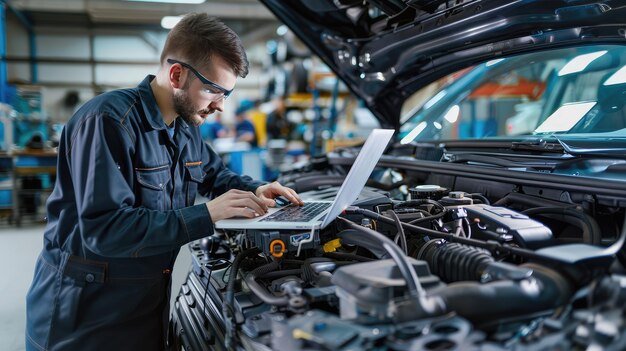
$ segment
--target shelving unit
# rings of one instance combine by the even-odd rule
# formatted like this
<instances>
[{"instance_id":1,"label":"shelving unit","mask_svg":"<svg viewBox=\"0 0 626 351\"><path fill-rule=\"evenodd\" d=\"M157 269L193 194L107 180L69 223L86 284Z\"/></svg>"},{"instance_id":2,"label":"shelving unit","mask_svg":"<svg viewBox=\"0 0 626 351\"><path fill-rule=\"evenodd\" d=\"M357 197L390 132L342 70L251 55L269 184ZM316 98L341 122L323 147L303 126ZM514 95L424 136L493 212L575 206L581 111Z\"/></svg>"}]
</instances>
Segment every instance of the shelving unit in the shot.
<instances>
[{"instance_id":1,"label":"shelving unit","mask_svg":"<svg viewBox=\"0 0 626 351\"><path fill-rule=\"evenodd\" d=\"M0 152L0 219L8 218L10 223L13 220L13 205L12 196L14 191L13 186L14 182L13 175L13 160L12 156L5 152Z\"/></svg>"},{"instance_id":2,"label":"shelving unit","mask_svg":"<svg viewBox=\"0 0 626 351\"><path fill-rule=\"evenodd\" d=\"M329 141L331 146L336 129L338 115L342 112L346 112L346 105L352 96L349 92L341 89L339 81L335 74L331 72L313 72L309 78L309 92L305 93L292 93L287 96L286 101L286 107L294 109L312 109L316 115L310 123L312 130L313 137L309 144L309 154L313 156L328 151ZM322 81L333 81L333 84L321 84ZM327 136L322 139L322 132L328 131ZM354 143L354 141L349 140L345 140L346 143ZM352 113L349 110L347 114Z\"/></svg>"},{"instance_id":3,"label":"shelving unit","mask_svg":"<svg viewBox=\"0 0 626 351\"><path fill-rule=\"evenodd\" d=\"M47 150L31 149L27 150L17 151L12 153L13 165L13 174L14 184L13 197L12 216L17 226L21 225L23 215L27 212L27 205L36 206L30 214L37 216L40 207L45 204L45 200L52 190L56 173L56 166L57 152L54 150ZM34 202L30 205L25 199L29 199ZM26 181L33 182L29 185Z\"/></svg>"},{"instance_id":4,"label":"shelving unit","mask_svg":"<svg viewBox=\"0 0 626 351\"><path fill-rule=\"evenodd\" d=\"M23 218L27 215L35 217L41 215L41 221L44 215L41 211L49 194L52 190L56 174L56 166L57 152L53 150L23 150L11 152L0 152L0 218L8 220L9 224L21 225Z\"/></svg>"}]
</instances>

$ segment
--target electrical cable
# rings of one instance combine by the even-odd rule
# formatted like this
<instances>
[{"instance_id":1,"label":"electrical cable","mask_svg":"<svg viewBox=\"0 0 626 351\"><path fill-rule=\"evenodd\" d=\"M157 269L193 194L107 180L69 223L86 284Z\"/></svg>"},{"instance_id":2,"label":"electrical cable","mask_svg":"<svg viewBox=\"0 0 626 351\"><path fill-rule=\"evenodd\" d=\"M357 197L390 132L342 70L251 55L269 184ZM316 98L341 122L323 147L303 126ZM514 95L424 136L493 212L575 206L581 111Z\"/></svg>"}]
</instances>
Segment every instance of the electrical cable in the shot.
<instances>
[{"instance_id":1,"label":"electrical cable","mask_svg":"<svg viewBox=\"0 0 626 351\"><path fill-rule=\"evenodd\" d=\"M598 223L590 216L584 212L571 207L538 207L536 208L528 209L522 212L522 214L533 216L542 216L550 218L550 215L561 216L563 221L570 224L574 224L578 225L582 232L583 242L595 245L599 245L601 242L601 232ZM566 218L570 218L569 222Z\"/></svg>"},{"instance_id":2,"label":"electrical cable","mask_svg":"<svg viewBox=\"0 0 626 351\"><path fill-rule=\"evenodd\" d=\"M277 261L273 261L268 264L258 267L252 271L247 274L244 279L249 289L259 298L264 302L271 305L276 306L285 306L289 304L289 297L285 295L286 296L276 296L270 293L262 286L255 280L264 275L277 270L279 268L279 264Z\"/></svg>"},{"instance_id":3,"label":"electrical cable","mask_svg":"<svg viewBox=\"0 0 626 351\"><path fill-rule=\"evenodd\" d=\"M222 311L223 309L224 319L226 325L225 342L226 349L234 349L235 345L233 344L236 324L235 318L234 299L234 288L239 266L246 257L256 254L261 251L259 248L251 248L239 253L234 260L232 264L227 286Z\"/></svg>"},{"instance_id":4,"label":"electrical cable","mask_svg":"<svg viewBox=\"0 0 626 351\"><path fill-rule=\"evenodd\" d=\"M463 218L463 224L464 222L467 226L467 229L465 230L464 228L465 233L467 238L471 238L472 232L471 225L468 219L467 218Z\"/></svg>"},{"instance_id":5,"label":"electrical cable","mask_svg":"<svg viewBox=\"0 0 626 351\"><path fill-rule=\"evenodd\" d=\"M380 242L382 247L387 251L397 266L406 282L409 295L415 298L416 303L415 307L418 307L421 311L427 315L433 315L441 313L446 309L445 304L439 296L428 296L425 291L420 282L414 266L408 261L408 256L404 255L398 246L385 236L369 228L362 226L342 217L337 217L352 229L357 230Z\"/></svg>"},{"instance_id":6,"label":"electrical cable","mask_svg":"<svg viewBox=\"0 0 626 351\"><path fill-rule=\"evenodd\" d=\"M361 226L353 222L342 217L337 217L340 219L350 228L361 232L376 240L382 244L382 246L389 254L396 263L407 284L407 287L410 293L414 296L423 296L425 293L420 283L414 268L408 261L398 246L385 236L369 228Z\"/></svg>"},{"instance_id":7,"label":"electrical cable","mask_svg":"<svg viewBox=\"0 0 626 351\"><path fill-rule=\"evenodd\" d=\"M438 202L433 200L427 199L420 200L416 200L406 201L410 204L407 206L412 206L411 203L422 204L429 204L433 205L441 211L439 213L425 217L416 219L407 223L412 224L416 224L424 222L438 219L444 216L448 212L447 208L442 205Z\"/></svg>"},{"instance_id":8,"label":"electrical cable","mask_svg":"<svg viewBox=\"0 0 626 351\"><path fill-rule=\"evenodd\" d=\"M545 262L554 263L561 263L561 261L553 258L538 254L533 251L496 242L486 242L454 235L417 226L410 223L406 223L402 222L402 225L406 230L435 238L444 239L450 242L456 242L486 249L495 254L499 255L505 253L521 256L529 259L533 259ZM395 224L393 219L382 215L376 212L352 206L345 210L346 213L358 213L363 215L368 218L381 221L392 225Z\"/></svg>"},{"instance_id":9,"label":"electrical cable","mask_svg":"<svg viewBox=\"0 0 626 351\"><path fill-rule=\"evenodd\" d=\"M392 218L394 219L398 232L397 234L400 238L401 247L405 255L409 254L408 253L408 248L407 244L406 235L403 227L402 226L401 221L397 215L394 211L388 211L392 214Z\"/></svg>"},{"instance_id":10,"label":"electrical cable","mask_svg":"<svg viewBox=\"0 0 626 351\"><path fill-rule=\"evenodd\" d=\"M472 194L468 194L472 199L476 198L480 200L483 204L490 205L490 201L483 195L479 193L470 193Z\"/></svg>"},{"instance_id":11,"label":"electrical cable","mask_svg":"<svg viewBox=\"0 0 626 351\"><path fill-rule=\"evenodd\" d=\"M227 275L227 273L228 275L232 266L232 262L228 261L227 260L228 264L224 272L224 274L222 274L221 281L222 279L222 283L227 284L229 283L225 280L225 279Z\"/></svg>"},{"instance_id":12,"label":"electrical cable","mask_svg":"<svg viewBox=\"0 0 626 351\"><path fill-rule=\"evenodd\" d=\"M206 307L207 303L206 302L208 291L209 286L211 279L212 274L214 265L219 263L223 263L227 260L222 259L218 259L216 260L212 260L205 264L205 265L209 270L207 281L205 286L205 290L203 300L203 307L202 312L203 320L205 324L205 326L208 326L208 320L205 313L206 313Z\"/></svg>"}]
</instances>

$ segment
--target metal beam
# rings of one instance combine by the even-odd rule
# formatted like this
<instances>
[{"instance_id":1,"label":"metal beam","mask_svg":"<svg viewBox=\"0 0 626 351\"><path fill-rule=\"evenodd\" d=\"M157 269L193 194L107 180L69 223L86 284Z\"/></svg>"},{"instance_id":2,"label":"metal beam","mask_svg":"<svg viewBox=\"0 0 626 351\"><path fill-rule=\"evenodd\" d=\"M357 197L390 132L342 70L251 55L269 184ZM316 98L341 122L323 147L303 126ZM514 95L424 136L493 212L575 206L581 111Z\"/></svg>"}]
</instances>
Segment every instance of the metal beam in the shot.
<instances>
[{"instance_id":1,"label":"metal beam","mask_svg":"<svg viewBox=\"0 0 626 351\"><path fill-rule=\"evenodd\" d=\"M48 63L71 64L108 64L131 65L159 65L159 60L144 60L140 61L122 60L104 60L82 59L65 58L49 57L36 57L35 59L36 63ZM22 63L31 61L32 60L28 57L2 56L2 59L8 62Z\"/></svg>"},{"instance_id":2,"label":"metal beam","mask_svg":"<svg viewBox=\"0 0 626 351\"><path fill-rule=\"evenodd\" d=\"M6 27L5 4L0 2L0 55L3 57L0 60L0 102L8 103L7 88L7 65L5 57L6 53Z\"/></svg>"},{"instance_id":3,"label":"metal beam","mask_svg":"<svg viewBox=\"0 0 626 351\"><path fill-rule=\"evenodd\" d=\"M31 22L26 17L23 13L16 9L9 3L5 0L0 0L10 11L26 29L29 37L30 64L31 76L31 83L37 83L38 78L38 74L36 58L36 36Z\"/></svg>"},{"instance_id":4,"label":"metal beam","mask_svg":"<svg viewBox=\"0 0 626 351\"><path fill-rule=\"evenodd\" d=\"M54 0L15 0L11 2L15 8L25 11L37 11L67 13L87 13L94 23L102 22L115 23L133 22L138 23L160 23L161 18L166 15L178 15L190 12L205 12L223 19L276 19L259 1L247 0L230 1L226 0L210 0L200 5L158 3L148 3L112 0L84 0L80 1Z\"/></svg>"}]
</instances>

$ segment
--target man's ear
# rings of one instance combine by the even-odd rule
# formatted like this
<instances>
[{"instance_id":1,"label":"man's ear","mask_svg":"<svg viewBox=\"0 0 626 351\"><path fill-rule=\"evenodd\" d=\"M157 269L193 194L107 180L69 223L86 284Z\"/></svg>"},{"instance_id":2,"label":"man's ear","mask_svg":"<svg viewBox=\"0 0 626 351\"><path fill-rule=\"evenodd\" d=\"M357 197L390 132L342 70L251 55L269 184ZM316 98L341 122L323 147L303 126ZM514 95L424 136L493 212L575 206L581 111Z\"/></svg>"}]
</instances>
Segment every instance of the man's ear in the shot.
<instances>
[{"instance_id":1,"label":"man's ear","mask_svg":"<svg viewBox=\"0 0 626 351\"><path fill-rule=\"evenodd\" d=\"M180 89L184 85L185 73L184 73L180 64L172 64L169 69L168 73L168 77L171 85L173 88Z\"/></svg>"}]
</instances>

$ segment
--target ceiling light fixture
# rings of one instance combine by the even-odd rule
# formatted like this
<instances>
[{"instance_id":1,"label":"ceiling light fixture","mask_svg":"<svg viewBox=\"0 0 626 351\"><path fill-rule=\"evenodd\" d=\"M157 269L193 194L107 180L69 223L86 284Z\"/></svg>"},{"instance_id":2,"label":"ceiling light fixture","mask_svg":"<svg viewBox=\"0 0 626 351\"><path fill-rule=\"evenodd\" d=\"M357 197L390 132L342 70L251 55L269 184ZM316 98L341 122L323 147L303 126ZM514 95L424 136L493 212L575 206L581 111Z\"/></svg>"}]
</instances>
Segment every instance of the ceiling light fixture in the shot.
<instances>
[{"instance_id":1,"label":"ceiling light fixture","mask_svg":"<svg viewBox=\"0 0 626 351\"><path fill-rule=\"evenodd\" d=\"M182 18L182 16L164 16L161 21L161 26L166 29L172 29Z\"/></svg>"}]
</instances>

